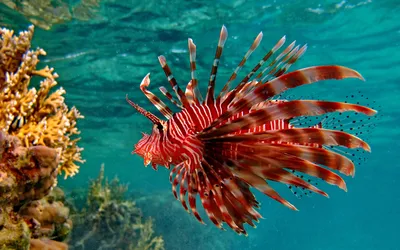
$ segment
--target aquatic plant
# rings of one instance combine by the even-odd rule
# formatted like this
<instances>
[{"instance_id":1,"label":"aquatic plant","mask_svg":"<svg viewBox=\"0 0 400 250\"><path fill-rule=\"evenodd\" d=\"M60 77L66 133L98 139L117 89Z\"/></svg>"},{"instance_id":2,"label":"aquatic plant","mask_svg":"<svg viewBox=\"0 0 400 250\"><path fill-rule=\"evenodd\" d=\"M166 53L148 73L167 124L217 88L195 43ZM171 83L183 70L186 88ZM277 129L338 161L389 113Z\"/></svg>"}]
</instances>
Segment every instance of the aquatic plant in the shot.
<instances>
[{"instance_id":1,"label":"aquatic plant","mask_svg":"<svg viewBox=\"0 0 400 250\"><path fill-rule=\"evenodd\" d=\"M181 214L182 210L180 203L176 203L174 198L169 195L169 192L152 193L148 194L140 192L136 192L131 194L132 199L134 199L138 206L143 212L145 216L151 216L157 222L156 233L159 232L163 237L166 249L183 250L189 249L192 250L224 250L237 249L238 244L245 244L233 233L218 230L213 227L205 227L198 223L193 223L193 221L190 214L184 213L178 217L173 215ZM246 238L245 239L246 244L250 244L254 237Z\"/></svg>"},{"instance_id":2,"label":"aquatic plant","mask_svg":"<svg viewBox=\"0 0 400 250\"><path fill-rule=\"evenodd\" d=\"M80 133L76 125L76 119L84 118L74 106L70 110L64 101L64 95L66 92L62 87L56 90L53 89L57 84L56 79L58 76L54 69L47 66L41 69L36 69L39 62L39 56L45 56L46 52L42 49L30 50L32 37L34 32L34 26L30 26L27 31L20 32L18 36L14 36L14 31L6 29L0 29L0 129L10 134L19 137L26 147L34 145L44 145L58 150L60 154L60 171L65 172L65 178L75 175L79 168L76 164L78 162L83 163L81 156L81 152L83 148L78 147L77 143L81 138L72 138L76 135ZM43 77L39 89L32 87L32 82L37 77Z\"/></svg>"},{"instance_id":3,"label":"aquatic plant","mask_svg":"<svg viewBox=\"0 0 400 250\"><path fill-rule=\"evenodd\" d=\"M86 205L79 209L71 209L74 226L69 242L73 249L116 249L139 250L150 249L159 250L164 249L164 242L161 236L154 236L153 221L149 218L143 221L143 216L141 210L137 208L135 202L124 197L127 190L127 185L120 184L119 180L115 177L110 183L104 176L104 165L102 165L98 179L91 181L86 199ZM72 201L72 206L77 207L77 202Z\"/></svg>"}]
</instances>

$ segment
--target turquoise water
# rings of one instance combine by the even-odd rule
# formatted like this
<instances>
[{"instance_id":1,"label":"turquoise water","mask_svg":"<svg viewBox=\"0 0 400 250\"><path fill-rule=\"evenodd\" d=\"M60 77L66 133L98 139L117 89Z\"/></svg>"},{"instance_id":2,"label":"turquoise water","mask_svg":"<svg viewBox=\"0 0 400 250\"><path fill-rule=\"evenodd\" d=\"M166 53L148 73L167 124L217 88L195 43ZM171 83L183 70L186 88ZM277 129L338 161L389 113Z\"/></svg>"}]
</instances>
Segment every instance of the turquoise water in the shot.
<instances>
[{"instance_id":1,"label":"turquoise water","mask_svg":"<svg viewBox=\"0 0 400 250\"><path fill-rule=\"evenodd\" d=\"M73 20L46 30L36 27L34 45L44 48L48 55L42 63L55 68L60 77L58 81L67 91L66 104L77 106L86 119L79 121L82 137L83 157L87 160L76 177L59 183L66 190L87 184L88 179L97 176L101 163L105 163L107 176L118 175L122 182L129 182L130 191L145 197L137 202L146 215L156 218L156 232L163 235L168 249L384 249L398 249L398 226L400 222L400 197L397 193L400 175L398 151L400 135L398 123L400 91L400 23L399 19L400 5L397 0L307 1L278 0L274 1L175 1L101 1L99 12L88 22ZM197 46L198 79L205 90L220 29L224 23L228 29L229 35L220 65L218 86L222 88L223 82L237 65L259 31L263 31L264 37L261 45L243 71L243 76L278 39L286 34L288 41L296 40L300 44L308 43L308 51L293 68L325 64L339 64L356 69L365 77L366 82L352 80L323 82L295 90L296 95L311 95L315 98L343 100L343 96L361 91L379 104L382 116L369 140L372 150L367 162L357 169L355 178L347 177L348 193L327 186L330 199L314 195L307 199L288 198L299 208L300 212L294 212L260 194L256 194L262 205L260 212L265 218L256 229L249 229L249 237L237 236L230 232L221 232L210 223L206 226L201 225L183 210L171 194L167 171L163 169L156 172L143 166L143 159L130 154L134 145L141 137L140 131L150 132L151 126L146 119L139 116L125 101L125 94L143 106L155 112L139 89L140 80L150 71L153 88L168 84L157 60L158 55L165 55L178 81L186 84L190 77L186 38L191 37ZM17 30L25 30L30 23L22 16L0 4L0 25Z\"/></svg>"}]
</instances>

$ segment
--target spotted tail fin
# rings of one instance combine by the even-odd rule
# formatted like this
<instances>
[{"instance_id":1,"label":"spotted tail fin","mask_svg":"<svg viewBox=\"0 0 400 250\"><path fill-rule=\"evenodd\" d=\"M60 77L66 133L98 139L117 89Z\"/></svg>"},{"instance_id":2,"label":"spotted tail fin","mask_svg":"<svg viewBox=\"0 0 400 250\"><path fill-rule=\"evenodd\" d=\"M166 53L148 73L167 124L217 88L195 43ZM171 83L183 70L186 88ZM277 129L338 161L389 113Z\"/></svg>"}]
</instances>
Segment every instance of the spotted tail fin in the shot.
<instances>
[{"instance_id":1,"label":"spotted tail fin","mask_svg":"<svg viewBox=\"0 0 400 250\"><path fill-rule=\"evenodd\" d=\"M360 105L336 102L319 101L311 100L293 100L295 101L281 102L269 105L264 108L256 110L240 117L215 126L198 134L198 138L205 139L224 135L262 125L270 121L290 119L299 116L307 116L318 115L337 111L341 112L346 111L354 111L363 113L369 115L374 115L376 111L367 107Z\"/></svg>"},{"instance_id":2,"label":"spotted tail fin","mask_svg":"<svg viewBox=\"0 0 400 250\"><path fill-rule=\"evenodd\" d=\"M357 72L349 68L338 66L316 66L295 71L281 76L274 79L267 84L262 84L236 102L223 114L210 124L210 126L203 131L206 132L212 129L219 124L225 121L230 117L240 112L245 109L248 110L253 106L287 90L287 89L299 87L299 86L313 83L318 81L332 79L357 78L363 80L362 76Z\"/></svg>"}]
</instances>

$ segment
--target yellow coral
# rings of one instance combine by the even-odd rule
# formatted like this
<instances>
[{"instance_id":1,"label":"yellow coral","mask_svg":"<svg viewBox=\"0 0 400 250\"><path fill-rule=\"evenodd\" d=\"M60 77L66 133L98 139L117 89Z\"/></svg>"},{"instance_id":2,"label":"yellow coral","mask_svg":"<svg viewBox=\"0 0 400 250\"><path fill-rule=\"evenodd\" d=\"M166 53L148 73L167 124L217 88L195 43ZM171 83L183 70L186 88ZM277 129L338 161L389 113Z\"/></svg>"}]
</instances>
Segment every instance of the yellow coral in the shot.
<instances>
[{"instance_id":1,"label":"yellow coral","mask_svg":"<svg viewBox=\"0 0 400 250\"><path fill-rule=\"evenodd\" d=\"M80 138L73 139L72 137L80 133L76 126L76 119L84 118L74 106L70 110L64 102L64 97L65 91L62 87L54 91L52 90L57 84L56 78L58 77L53 68L46 67L42 69L35 69L39 61L39 56L43 56L47 54L43 49L29 50L34 31L34 27L30 26L28 31L22 32L18 36L14 36L13 31L5 29L0 29L0 128L11 135L15 135L23 142L26 147L34 145L43 145L57 149L60 154L60 169L65 172L65 178L75 175L79 168L76 164L78 162L83 163L81 156L81 151L84 150L76 145ZM31 78L36 76L45 78L41 81L39 90L33 88L29 88Z\"/></svg>"}]
</instances>

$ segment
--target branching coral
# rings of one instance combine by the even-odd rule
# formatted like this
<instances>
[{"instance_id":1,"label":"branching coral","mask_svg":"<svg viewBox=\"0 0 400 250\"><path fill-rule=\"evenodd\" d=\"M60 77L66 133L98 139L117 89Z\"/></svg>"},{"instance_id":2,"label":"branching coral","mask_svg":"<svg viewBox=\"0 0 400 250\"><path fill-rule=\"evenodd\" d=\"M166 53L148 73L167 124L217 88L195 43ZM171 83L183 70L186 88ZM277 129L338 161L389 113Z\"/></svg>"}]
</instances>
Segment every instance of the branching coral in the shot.
<instances>
[{"instance_id":1,"label":"branching coral","mask_svg":"<svg viewBox=\"0 0 400 250\"><path fill-rule=\"evenodd\" d=\"M99 6L100 0L82 0L71 7L69 2L61 0L24 0L20 1L4 0L0 0L0 2L24 15L32 23L44 29L49 30L53 25L62 23L76 19L86 21L96 16Z\"/></svg>"},{"instance_id":2,"label":"branching coral","mask_svg":"<svg viewBox=\"0 0 400 250\"><path fill-rule=\"evenodd\" d=\"M63 241L71 229L73 223L68 219L69 209L64 206L61 200L52 195L47 196L55 186L58 174L63 170L66 177L74 175L78 170L77 162L83 162L80 153L82 149L77 146L78 138L74 138L79 132L76 126L76 120L82 117L76 108L69 109L64 102L65 89L52 90L57 84L55 79L59 76L50 68L36 69L40 57L46 55L43 49L30 50L34 29L32 25L28 31L22 32L16 37L12 31L5 29L0 29L0 230L0 249L67 249L67 244L55 240ZM40 89L31 86L33 77L44 78L40 83Z\"/></svg>"},{"instance_id":3,"label":"branching coral","mask_svg":"<svg viewBox=\"0 0 400 250\"><path fill-rule=\"evenodd\" d=\"M124 195L127 189L125 185L120 185L118 179L108 182L104 177L104 166L102 166L99 177L91 183L88 193L87 200L87 204L81 211L77 211L72 217L74 222L74 228L70 242L74 249L115 249L138 250L151 250L149 249L159 250L164 249L164 243L162 237L158 236L154 236L153 223L150 218L143 222L142 218L142 214L133 201L125 200Z\"/></svg>"},{"instance_id":4,"label":"branching coral","mask_svg":"<svg viewBox=\"0 0 400 250\"><path fill-rule=\"evenodd\" d=\"M33 145L42 145L57 149L60 154L60 170L65 172L65 178L75 175L78 171L77 162L84 162L81 158L81 152L83 150L76 145L80 138L71 138L80 133L76 126L76 120L83 117L74 106L70 110L64 102L64 97L65 91L62 87L54 91L53 88L57 85L56 78L58 77L53 68L46 67L42 69L36 69L39 60L39 56L43 56L47 53L42 49L30 50L30 46L34 31L34 27L30 26L28 31L22 32L16 37L12 31L0 28L0 129L12 135L16 135L23 143L27 147ZM32 78L36 76L44 78L40 83L40 89L30 87Z\"/></svg>"}]
</instances>

